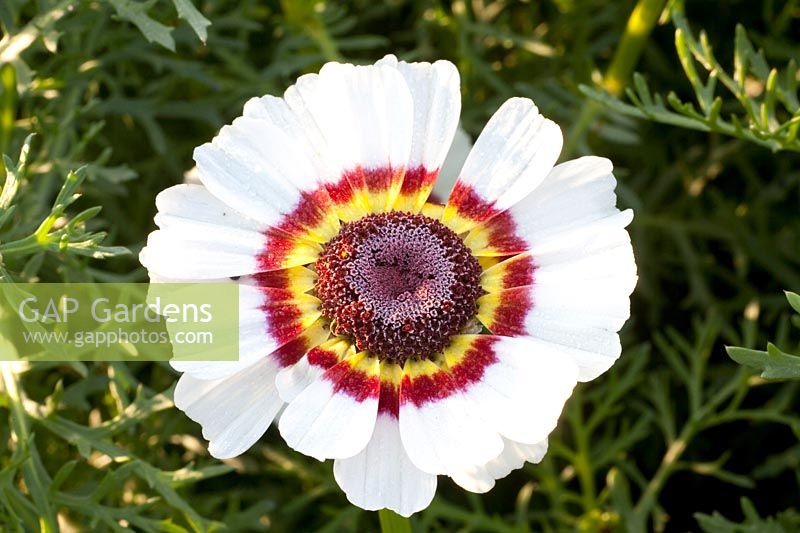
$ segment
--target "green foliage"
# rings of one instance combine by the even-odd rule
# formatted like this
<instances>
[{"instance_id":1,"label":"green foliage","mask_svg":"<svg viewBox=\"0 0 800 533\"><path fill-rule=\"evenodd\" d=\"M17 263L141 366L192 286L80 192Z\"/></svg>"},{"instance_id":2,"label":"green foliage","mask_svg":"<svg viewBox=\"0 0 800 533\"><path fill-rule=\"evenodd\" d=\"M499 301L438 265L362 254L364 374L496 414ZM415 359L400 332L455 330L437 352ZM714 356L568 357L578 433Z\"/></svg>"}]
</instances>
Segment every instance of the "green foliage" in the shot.
<instances>
[{"instance_id":1,"label":"green foliage","mask_svg":"<svg viewBox=\"0 0 800 533\"><path fill-rule=\"evenodd\" d=\"M795 355L783 352L772 343L768 343L767 351L761 351L738 347L728 347L727 350L730 357L738 363L758 369L761 373L761 377L767 379L800 379L800 355ZM793 309L800 315L800 295L787 291L786 296ZM800 317L795 317L797 323L800 324Z\"/></svg>"},{"instance_id":2,"label":"green foliage","mask_svg":"<svg viewBox=\"0 0 800 533\"><path fill-rule=\"evenodd\" d=\"M98 215L102 209L98 206L87 209L71 217L66 216L66 211L80 196L76 192L86 177L85 167L69 172L47 215L30 234L26 234L26 229L29 225L14 201L20 185L24 181L31 136L25 140L16 166L8 157L4 156L6 178L0 197L0 256L6 261L12 261L33 256L40 258L47 251L70 255L86 256L98 259L104 259L128 253L127 248L103 246L99 244L106 238L106 233L86 231L86 223ZM38 274L29 262L24 270L29 277ZM3 276L1 281L12 281ZM8 226L5 232L3 226Z\"/></svg>"},{"instance_id":3,"label":"green foliage","mask_svg":"<svg viewBox=\"0 0 800 533\"><path fill-rule=\"evenodd\" d=\"M109 0L119 17L134 24L148 41L157 43L170 50L175 51L175 41L172 35L173 29L159 22L151 17L148 12L153 2L142 2L135 0ZM179 17L187 21L199 39L205 44L207 37L207 27L211 24L209 20L205 18L189 0L172 0Z\"/></svg>"},{"instance_id":4,"label":"green foliage","mask_svg":"<svg viewBox=\"0 0 800 533\"><path fill-rule=\"evenodd\" d=\"M0 2L0 149L21 158L5 163L0 203L0 251L7 276L26 281L145 281L135 256L153 227L154 195L184 178L194 148L239 114L248 97L280 93L297 77L334 58L367 63L391 51L406 59L455 61L462 76L462 124L473 137L505 97L526 95L576 139L574 154L596 153L614 160L621 206L636 210L631 230L640 276L619 362L602 378L580 386L567 406L544 461L512 473L485 496L466 493L442 477L432 507L411 518L413 531L698 531L752 531L782 523L787 532L797 528L794 513L780 511L797 505L800 422L796 381L765 382L725 357L725 347L797 346L798 335L779 289L800 289L800 158L797 154L797 105L789 68L774 71L767 66L800 56L794 33L799 22L796 2L698 1L676 6L646 40L631 91L633 105L609 100L605 115L580 127L588 101L579 88L600 79L615 55L635 1L570 0L489 2L356 1L347 3L238 0L169 1L11 0ZM379 527L379 516L350 506L332 478L331 466L289 451L273 428L244 456L220 463L209 456L199 427L171 405L171 391L177 375L166 365L154 363L41 364L4 366L0 401L0 525L8 531L48 531L61 527L92 531L373 531ZM738 57L732 65L720 65L714 57ZM708 31L696 39L688 23Z\"/></svg>"},{"instance_id":5,"label":"green foliage","mask_svg":"<svg viewBox=\"0 0 800 533\"><path fill-rule=\"evenodd\" d=\"M162 394L144 394L145 388L141 385L132 386L129 373L122 365L108 364L107 383L117 404L115 416L88 427L65 418L57 413L66 409L88 391L65 387L62 380L58 381L51 395L39 403L28 400L21 389L18 373L20 369L3 362L3 380L16 446L0 473L0 521L13 530L26 531L38 526L43 531L57 531L56 510L82 517L82 521L93 530L125 531L129 525L144 531L170 531L183 530L177 524L188 524L194 531L210 531L221 526L201 517L191 504L179 495L176 489L231 472L231 467L215 465L199 468L188 465L176 470L163 470L138 457L130 448L131 436L136 444L136 434L131 432L134 426L156 413L172 407L172 402ZM38 440L62 456L69 456L73 448L82 460L66 460L52 476L45 468L41 452L33 443L32 423L46 432ZM117 493L130 483L140 483L155 496L120 507L104 505L110 494ZM172 512L163 519L148 518L148 510L157 505L158 499ZM81 364L73 364L71 370L89 380L91 371ZM82 472L95 478L88 484L79 480ZM29 373L34 375L47 367L32 368ZM25 491L16 483L17 476L25 483Z\"/></svg>"},{"instance_id":6,"label":"green foliage","mask_svg":"<svg viewBox=\"0 0 800 533\"><path fill-rule=\"evenodd\" d=\"M581 92L615 112L660 123L707 132L716 132L753 142L776 151L783 150L800 151L800 103L797 96L797 62L793 57L783 70L769 67L762 50L756 51L741 23L736 25L733 64L733 74L729 74L716 58L707 33L703 30L696 40L682 9L682 2L675 2L670 14L675 27L675 45L681 66L693 89L696 103L682 101L674 91L670 91L665 98L651 90L644 76L638 73L633 76L634 86L625 91L632 104L625 103L597 89L581 86ZM730 111L735 105L717 94L718 82L733 96L740 109L736 112ZM698 70L698 65L707 73L704 82Z\"/></svg>"},{"instance_id":7,"label":"green foliage","mask_svg":"<svg viewBox=\"0 0 800 533\"><path fill-rule=\"evenodd\" d=\"M742 498L741 506L746 519L742 524L728 520L718 513L712 515L698 514L696 517L702 529L707 533L790 533L800 529L800 515L793 509L780 513L776 517L762 518L748 498Z\"/></svg>"}]
</instances>

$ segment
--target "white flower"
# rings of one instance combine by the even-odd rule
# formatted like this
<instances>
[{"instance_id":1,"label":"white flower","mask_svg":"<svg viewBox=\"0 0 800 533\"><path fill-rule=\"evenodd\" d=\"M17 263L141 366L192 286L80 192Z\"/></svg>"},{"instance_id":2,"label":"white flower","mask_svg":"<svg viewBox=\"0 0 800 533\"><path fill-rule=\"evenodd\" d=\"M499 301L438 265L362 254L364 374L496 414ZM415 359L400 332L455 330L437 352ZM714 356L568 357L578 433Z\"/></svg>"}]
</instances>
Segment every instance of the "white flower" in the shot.
<instances>
[{"instance_id":1,"label":"white flower","mask_svg":"<svg viewBox=\"0 0 800 533\"><path fill-rule=\"evenodd\" d=\"M202 425L212 456L223 458L240 455L257 441L283 407L278 428L290 447L320 460L335 459L334 476L351 502L366 509L389 508L405 516L427 507L434 495L437 475L447 475L469 490L482 492L526 461L539 462L547 449L547 439L577 381L589 381L607 370L621 354L618 332L629 315L629 296L636 282L636 268L626 227L633 213L617 210L611 162L589 156L554 166L563 143L559 127L541 116L531 100L512 97L494 114L469 153L444 207L427 201L455 133L460 113L459 75L451 62L405 63L389 56L370 66L329 63L319 73L302 76L281 98L270 96L249 100L242 115L194 153L201 183L168 188L157 197L156 230L140 256L154 280L236 280L240 288L240 356L237 362L172 363L181 372L174 403Z\"/></svg>"}]
</instances>

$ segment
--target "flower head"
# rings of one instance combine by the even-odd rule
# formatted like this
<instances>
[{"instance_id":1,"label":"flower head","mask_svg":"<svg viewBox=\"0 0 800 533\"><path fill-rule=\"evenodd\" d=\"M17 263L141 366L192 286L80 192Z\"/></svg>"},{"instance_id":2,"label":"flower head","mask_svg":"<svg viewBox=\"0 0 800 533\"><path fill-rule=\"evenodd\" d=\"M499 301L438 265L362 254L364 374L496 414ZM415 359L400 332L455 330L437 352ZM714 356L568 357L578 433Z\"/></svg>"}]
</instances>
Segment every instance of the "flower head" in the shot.
<instances>
[{"instance_id":1,"label":"flower head","mask_svg":"<svg viewBox=\"0 0 800 533\"><path fill-rule=\"evenodd\" d=\"M577 381L589 381L607 370L622 352L617 333L629 315L629 297L637 278L628 233L632 212L617 210L611 162L589 156L554 166L563 143L559 127L541 116L531 100L512 97L494 114L469 153L444 206L428 200L455 133L460 111L459 76L451 62L404 63L389 55L372 66L327 63L318 74L304 75L281 98L268 96L248 101L243 115L194 152L201 184L177 185L157 197L159 230L151 234L140 258L155 280L228 280L240 287L240 357L236 362L172 363L181 372L174 403L202 425L212 455L221 458L236 456L255 444L281 410L279 429L289 446L320 460L335 459L334 476L352 502L366 509L390 508L405 516L424 508L434 496L437 475L447 475L469 490L482 492L526 461L538 462L547 450L547 439Z\"/></svg>"}]
</instances>

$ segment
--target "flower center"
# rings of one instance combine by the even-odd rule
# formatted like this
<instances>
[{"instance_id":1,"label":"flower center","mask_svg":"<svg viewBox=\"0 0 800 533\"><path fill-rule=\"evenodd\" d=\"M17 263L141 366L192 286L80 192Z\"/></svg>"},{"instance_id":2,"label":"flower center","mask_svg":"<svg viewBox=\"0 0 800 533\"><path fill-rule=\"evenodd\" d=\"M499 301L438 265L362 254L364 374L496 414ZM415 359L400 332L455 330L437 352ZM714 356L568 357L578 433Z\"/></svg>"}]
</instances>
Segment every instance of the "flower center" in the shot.
<instances>
[{"instance_id":1,"label":"flower center","mask_svg":"<svg viewBox=\"0 0 800 533\"><path fill-rule=\"evenodd\" d=\"M322 315L331 320L331 329L334 334L351 336L360 351L368 351L382 359L402 364L409 358L418 359L428 358L444 349L452 335L459 333L477 313L476 299L483 293L479 282L481 267L458 236L438 221L422 215L399 212L368 215L353 223L345 224L338 235L327 243L315 265L318 277L315 287L317 295L322 302Z\"/></svg>"}]
</instances>

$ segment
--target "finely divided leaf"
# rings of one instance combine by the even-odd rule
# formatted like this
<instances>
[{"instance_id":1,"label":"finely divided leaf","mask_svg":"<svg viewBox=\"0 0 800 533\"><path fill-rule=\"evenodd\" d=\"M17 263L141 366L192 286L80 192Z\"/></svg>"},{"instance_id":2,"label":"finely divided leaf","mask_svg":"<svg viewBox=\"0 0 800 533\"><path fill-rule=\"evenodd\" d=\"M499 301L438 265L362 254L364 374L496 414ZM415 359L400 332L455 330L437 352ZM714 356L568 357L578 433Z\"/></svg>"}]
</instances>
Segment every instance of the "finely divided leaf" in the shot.
<instances>
[{"instance_id":1,"label":"finely divided leaf","mask_svg":"<svg viewBox=\"0 0 800 533\"><path fill-rule=\"evenodd\" d=\"M800 357L783 352L774 345L770 343L766 352L738 347L726 347L728 355L735 361L741 364L755 368L761 371L761 377L768 379L796 379L800 378Z\"/></svg>"},{"instance_id":2,"label":"finely divided leaf","mask_svg":"<svg viewBox=\"0 0 800 533\"><path fill-rule=\"evenodd\" d=\"M761 370L761 377L768 379L800 379L800 356L787 353L782 351L772 343L768 343L767 351L754 350L741 347L726 347L729 356L738 363ZM800 314L800 295L787 291L785 293L790 305L796 312Z\"/></svg>"},{"instance_id":3,"label":"finely divided leaf","mask_svg":"<svg viewBox=\"0 0 800 533\"><path fill-rule=\"evenodd\" d=\"M137 27L148 41L157 43L172 51L175 51L175 41L172 35L173 28L160 23L147 13L153 2L138 2L134 0L109 0L119 17L132 23ZM180 18L186 20L200 40L205 44L207 37L207 27L212 23L203 16L190 0L171 0Z\"/></svg>"},{"instance_id":4,"label":"finely divided leaf","mask_svg":"<svg viewBox=\"0 0 800 533\"><path fill-rule=\"evenodd\" d=\"M120 17L134 24L141 32L148 41L157 43L172 51L175 51L175 42L171 34L173 29L164 25L151 18L147 13L149 5L129 0L110 0L110 2Z\"/></svg>"},{"instance_id":5,"label":"finely divided leaf","mask_svg":"<svg viewBox=\"0 0 800 533\"><path fill-rule=\"evenodd\" d=\"M800 295L792 292L786 291L786 296L789 303L794 310L798 313L800 313Z\"/></svg>"},{"instance_id":6,"label":"finely divided leaf","mask_svg":"<svg viewBox=\"0 0 800 533\"><path fill-rule=\"evenodd\" d=\"M205 44L207 37L207 27L211 25L211 22L200 13L190 0L172 0L178 13L179 17L187 21L201 41Z\"/></svg>"}]
</instances>

